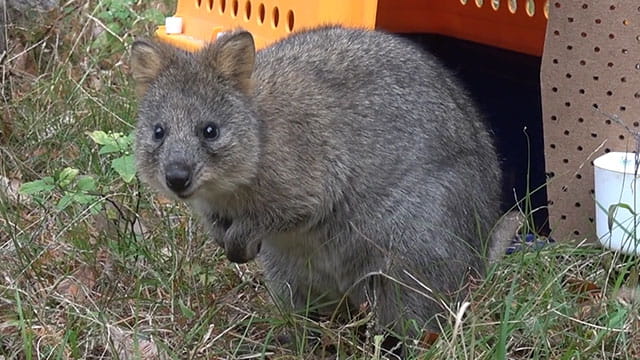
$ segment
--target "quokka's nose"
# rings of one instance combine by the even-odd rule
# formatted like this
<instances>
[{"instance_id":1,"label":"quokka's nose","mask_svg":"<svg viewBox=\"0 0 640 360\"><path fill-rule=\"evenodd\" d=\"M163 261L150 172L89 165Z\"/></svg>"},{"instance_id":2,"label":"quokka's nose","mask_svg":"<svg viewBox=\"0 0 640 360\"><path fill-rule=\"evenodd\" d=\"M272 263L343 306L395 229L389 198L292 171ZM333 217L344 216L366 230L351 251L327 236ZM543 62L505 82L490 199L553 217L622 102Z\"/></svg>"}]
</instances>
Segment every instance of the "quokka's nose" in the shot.
<instances>
[{"instance_id":1,"label":"quokka's nose","mask_svg":"<svg viewBox=\"0 0 640 360\"><path fill-rule=\"evenodd\" d=\"M165 178L167 186L172 190L177 193L183 192L185 190L190 186L191 182L191 167L185 164L181 163L174 163L167 166L165 170Z\"/></svg>"}]
</instances>

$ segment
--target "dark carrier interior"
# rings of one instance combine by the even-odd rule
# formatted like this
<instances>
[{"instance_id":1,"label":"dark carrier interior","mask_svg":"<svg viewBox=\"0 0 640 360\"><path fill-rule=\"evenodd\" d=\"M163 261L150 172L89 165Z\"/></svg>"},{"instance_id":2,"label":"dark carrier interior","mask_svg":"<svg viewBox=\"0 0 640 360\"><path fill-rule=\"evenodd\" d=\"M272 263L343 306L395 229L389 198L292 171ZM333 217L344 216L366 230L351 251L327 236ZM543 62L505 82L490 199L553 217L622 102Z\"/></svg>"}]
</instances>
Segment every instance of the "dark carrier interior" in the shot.
<instances>
[{"instance_id":1,"label":"dark carrier interior","mask_svg":"<svg viewBox=\"0 0 640 360\"><path fill-rule=\"evenodd\" d=\"M439 35L415 34L405 34L405 36L433 53L460 78L483 111L487 121L495 136L496 145L500 154L504 173L503 210L507 211L514 205L517 199L522 207L529 206L536 210L533 214L536 229L545 235L549 231L546 210L547 198L544 186L546 178L545 168L540 87L540 72L541 58Z\"/></svg>"}]
</instances>

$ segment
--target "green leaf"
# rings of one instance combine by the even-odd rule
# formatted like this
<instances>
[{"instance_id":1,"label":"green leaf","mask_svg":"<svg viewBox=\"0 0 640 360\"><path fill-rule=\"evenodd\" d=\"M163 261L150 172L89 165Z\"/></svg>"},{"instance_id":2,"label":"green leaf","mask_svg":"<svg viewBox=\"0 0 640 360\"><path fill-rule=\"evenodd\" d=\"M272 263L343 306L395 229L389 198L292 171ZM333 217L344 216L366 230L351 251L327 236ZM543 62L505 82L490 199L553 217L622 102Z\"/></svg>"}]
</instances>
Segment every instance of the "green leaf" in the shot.
<instances>
[{"instance_id":1,"label":"green leaf","mask_svg":"<svg viewBox=\"0 0 640 360\"><path fill-rule=\"evenodd\" d=\"M112 32L116 34L120 34L122 31L122 27L119 23L114 21L115 22L108 23L107 25L108 29ZM120 17L121 15L119 14L118 16Z\"/></svg>"},{"instance_id":2,"label":"green leaf","mask_svg":"<svg viewBox=\"0 0 640 360\"><path fill-rule=\"evenodd\" d=\"M57 211L61 211L63 210L67 207L73 202L75 194L71 193L67 193L60 199L56 206Z\"/></svg>"},{"instance_id":3,"label":"green leaf","mask_svg":"<svg viewBox=\"0 0 640 360\"><path fill-rule=\"evenodd\" d=\"M135 163L135 159L133 155L127 155L112 160L112 167L121 177L126 183L130 183L134 179L136 172Z\"/></svg>"},{"instance_id":4,"label":"green leaf","mask_svg":"<svg viewBox=\"0 0 640 360\"><path fill-rule=\"evenodd\" d=\"M105 145L100 149L99 154L102 155L111 153L120 152L121 150L118 146L110 144L106 144L108 145Z\"/></svg>"},{"instance_id":5,"label":"green leaf","mask_svg":"<svg viewBox=\"0 0 640 360\"><path fill-rule=\"evenodd\" d=\"M613 204L609 206L607 214L608 230L611 231L613 227L614 220L616 212L618 208L622 208L628 210L631 214L635 216L635 213L631 207L627 204L621 203L616 203L618 204Z\"/></svg>"},{"instance_id":6,"label":"green leaf","mask_svg":"<svg viewBox=\"0 0 640 360\"><path fill-rule=\"evenodd\" d=\"M178 304L180 309L184 317L191 319L195 316L195 312L189 308L183 303L182 299L179 299Z\"/></svg>"},{"instance_id":7,"label":"green leaf","mask_svg":"<svg viewBox=\"0 0 640 360\"><path fill-rule=\"evenodd\" d=\"M618 329L623 328L627 319L627 315L628 313L627 309L623 307L619 307L616 311L609 315L608 327Z\"/></svg>"},{"instance_id":8,"label":"green leaf","mask_svg":"<svg viewBox=\"0 0 640 360\"><path fill-rule=\"evenodd\" d=\"M153 8L149 8L142 13L142 17L146 20L156 24L157 25L163 24L165 17L162 12L157 9Z\"/></svg>"},{"instance_id":9,"label":"green leaf","mask_svg":"<svg viewBox=\"0 0 640 360\"><path fill-rule=\"evenodd\" d=\"M58 177L58 184L63 188L67 186L75 179L79 172L79 170L74 168L68 167L61 171Z\"/></svg>"},{"instance_id":10,"label":"green leaf","mask_svg":"<svg viewBox=\"0 0 640 360\"><path fill-rule=\"evenodd\" d=\"M99 203L93 203L90 208L90 212L92 215L96 215L102 211L102 202L97 202Z\"/></svg>"},{"instance_id":11,"label":"green leaf","mask_svg":"<svg viewBox=\"0 0 640 360\"><path fill-rule=\"evenodd\" d=\"M113 16L110 11L106 10L104 11L98 12L96 15L96 17L104 21L109 21L113 20Z\"/></svg>"},{"instance_id":12,"label":"green leaf","mask_svg":"<svg viewBox=\"0 0 640 360\"><path fill-rule=\"evenodd\" d=\"M100 145L104 145L109 143L113 143L111 137L107 135L104 131L97 130L86 134L96 143Z\"/></svg>"},{"instance_id":13,"label":"green leaf","mask_svg":"<svg viewBox=\"0 0 640 360\"><path fill-rule=\"evenodd\" d=\"M77 184L77 189L80 191L87 192L96 190L96 182L94 178L90 176L83 176L78 179Z\"/></svg>"},{"instance_id":14,"label":"green leaf","mask_svg":"<svg viewBox=\"0 0 640 360\"><path fill-rule=\"evenodd\" d=\"M22 184L19 189L19 193L26 195L32 195L43 192L48 192L54 189L55 185L52 177L45 177L45 178Z\"/></svg>"},{"instance_id":15,"label":"green leaf","mask_svg":"<svg viewBox=\"0 0 640 360\"><path fill-rule=\"evenodd\" d=\"M73 198L73 200L79 204L85 205L90 204L96 201L97 196L93 195L91 195L76 193Z\"/></svg>"}]
</instances>

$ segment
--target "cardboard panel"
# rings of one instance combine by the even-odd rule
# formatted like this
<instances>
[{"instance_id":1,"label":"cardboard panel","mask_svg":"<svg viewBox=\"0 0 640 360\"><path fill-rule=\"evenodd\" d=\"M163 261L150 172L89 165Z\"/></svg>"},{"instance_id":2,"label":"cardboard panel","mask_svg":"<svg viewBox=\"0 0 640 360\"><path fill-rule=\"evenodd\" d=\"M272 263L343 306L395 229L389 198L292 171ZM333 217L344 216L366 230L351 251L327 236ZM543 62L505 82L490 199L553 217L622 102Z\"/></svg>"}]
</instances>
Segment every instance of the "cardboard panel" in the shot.
<instances>
[{"instance_id":1,"label":"cardboard panel","mask_svg":"<svg viewBox=\"0 0 640 360\"><path fill-rule=\"evenodd\" d=\"M546 169L549 178L548 189L550 223L554 236L559 239L595 239L593 187L593 160L601 154L611 151L635 151L636 145L633 137L620 123L604 114L618 118L632 130L640 130L640 3L636 0L602 1L580 1L558 0L550 2L549 16L542 65L541 78Z\"/></svg>"}]
</instances>

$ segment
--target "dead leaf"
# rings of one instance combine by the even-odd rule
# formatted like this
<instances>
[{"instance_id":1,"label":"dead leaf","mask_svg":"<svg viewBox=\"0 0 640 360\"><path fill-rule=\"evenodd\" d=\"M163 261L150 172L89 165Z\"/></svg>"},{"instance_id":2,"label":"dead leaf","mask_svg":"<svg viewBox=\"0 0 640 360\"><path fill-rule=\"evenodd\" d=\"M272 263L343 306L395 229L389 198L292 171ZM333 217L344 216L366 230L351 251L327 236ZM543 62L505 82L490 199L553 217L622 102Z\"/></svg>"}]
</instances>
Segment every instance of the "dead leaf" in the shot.
<instances>
[{"instance_id":1,"label":"dead leaf","mask_svg":"<svg viewBox=\"0 0 640 360\"><path fill-rule=\"evenodd\" d=\"M23 73L27 71L27 52L23 44L17 42L13 49L13 55L12 60L10 63L11 69Z\"/></svg>"},{"instance_id":2,"label":"dead leaf","mask_svg":"<svg viewBox=\"0 0 640 360\"><path fill-rule=\"evenodd\" d=\"M576 314L576 318L583 321L590 321L598 317L601 311L602 306L598 303L592 302L585 302L579 309L578 313Z\"/></svg>"},{"instance_id":3,"label":"dead leaf","mask_svg":"<svg viewBox=\"0 0 640 360\"><path fill-rule=\"evenodd\" d=\"M88 84L90 88L96 91L98 91L102 89L103 87L103 83L101 78L97 75L90 75L88 79Z\"/></svg>"},{"instance_id":4,"label":"dead leaf","mask_svg":"<svg viewBox=\"0 0 640 360\"><path fill-rule=\"evenodd\" d=\"M144 238L149 236L149 231L142 221L140 216L113 200L110 202L105 202L105 210L96 216L94 224L97 233L103 233L109 236L115 236L122 233L128 233L132 231L136 235Z\"/></svg>"},{"instance_id":5,"label":"dead leaf","mask_svg":"<svg viewBox=\"0 0 640 360\"><path fill-rule=\"evenodd\" d=\"M159 194L158 193L155 197L156 200L159 205L171 205L175 203L176 202L166 197Z\"/></svg>"},{"instance_id":6,"label":"dead leaf","mask_svg":"<svg viewBox=\"0 0 640 360\"><path fill-rule=\"evenodd\" d=\"M629 343L629 347L628 351L631 358L640 358L640 316L636 313L632 322L631 327L631 334Z\"/></svg>"},{"instance_id":7,"label":"dead leaf","mask_svg":"<svg viewBox=\"0 0 640 360\"><path fill-rule=\"evenodd\" d=\"M0 175L0 193L4 196L10 201L16 203L22 202L27 203L29 202L29 198L20 195L18 191L22 183L21 181L16 179L11 179Z\"/></svg>"},{"instance_id":8,"label":"dead leaf","mask_svg":"<svg viewBox=\"0 0 640 360\"><path fill-rule=\"evenodd\" d=\"M603 295L602 290L599 286L594 283L587 280L575 278L569 278L566 282L567 290L572 293L579 295L585 295L589 298L594 299L601 299Z\"/></svg>"},{"instance_id":9,"label":"dead leaf","mask_svg":"<svg viewBox=\"0 0 640 360\"><path fill-rule=\"evenodd\" d=\"M629 306L633 304L637 304L640 300L640 288L637 287L635 288L628 287L623 285L616 293L616 299L623 304Z\"/></svg>"},{"instance_id":10,"label":"dead leaf","mask_svg":"<svg viewBox=\"0 0 640 360\"><path fill-rule=\"evenodd\" d=\"M8 140L11 135L13 131L13 118L11 113L8 107L5 107L2 118L0 120L0 144L4 144Z\"/></svg>"},{"instance_id":11,"label":"dead leaf","mask_svg":"<svg viewBox=\"0 0 640 360\"><path fill-rule=\"evenodd\" d=\"M137 339L134 338L135 334L129 331L126 331L118 327L110 326L109 328L113 344L118 352L118 358L122 360L136 359L145 360L152 360L159 359L159 355L157 346L151 338L144 338L139 335Z\"/></svg>"},{"instance_id":12,"label":"dead leaf","mask_svg":"<svg viewBox=\"0 0 640 360\"><path fill-rule=\"evenodd\" d=\"M420 342L420 346L425 349L426 349L432 346L438 338L439 337L439 333L428 332L424 332L422 338Z\"/></svg>"},{"instance_id":13,"label":"dead leaf","mask_svg":"<svg viewBox=\"0 0 640 360\"><path fill-rule=\"evenodd\" d=\"M95 268L83 264L70 276L60 282L56 289L59 294L71 301L81 303L85 301L92 290L96 285L98 274Z\"/></svg>"}]
</instances>

